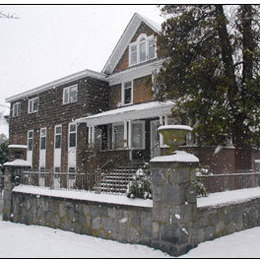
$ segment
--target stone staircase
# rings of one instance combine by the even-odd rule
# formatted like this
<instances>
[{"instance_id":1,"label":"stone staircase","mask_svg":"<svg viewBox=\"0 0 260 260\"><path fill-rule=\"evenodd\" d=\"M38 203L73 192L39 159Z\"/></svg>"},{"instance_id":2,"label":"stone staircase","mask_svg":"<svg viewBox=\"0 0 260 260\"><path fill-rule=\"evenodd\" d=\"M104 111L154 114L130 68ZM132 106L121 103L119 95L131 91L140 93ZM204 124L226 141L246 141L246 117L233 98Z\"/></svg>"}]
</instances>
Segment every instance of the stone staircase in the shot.
<instances>
[{"instance_id":1,"label":"stone staircase","mask_svg":"<svg viewBox=\"0 0 260 260\"><path fill-rule=\"evenodd\" d=\"M133 180L133 176L140 167L136 166L121 166L117 168L108 173L106 173L102 176L100 184L94 187L94 190L98 192L99 192L120 193L122 193L120 194L126 193L128 183Z\"/></svg>"}]
</instances>

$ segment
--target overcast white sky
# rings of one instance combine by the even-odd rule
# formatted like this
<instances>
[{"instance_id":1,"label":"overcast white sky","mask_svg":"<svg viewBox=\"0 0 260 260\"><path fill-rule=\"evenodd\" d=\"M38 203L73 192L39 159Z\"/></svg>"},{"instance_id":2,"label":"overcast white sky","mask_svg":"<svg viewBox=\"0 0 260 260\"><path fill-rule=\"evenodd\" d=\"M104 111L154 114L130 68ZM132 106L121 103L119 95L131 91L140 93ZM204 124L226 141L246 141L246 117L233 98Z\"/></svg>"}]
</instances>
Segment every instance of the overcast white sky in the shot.
<instances>
[{"instance_id":1,"label":"overcast white sky","mask_svg":"<svg viewBox=\"0 0 260 260\"><path fill-rule=\"evenodd\" d=\"M4 100L8 97L38 86L51 81L84 69L92 69L100 72L132 16L136 12L149 18L159 23L163 21L158 8L154 5L61 5L52 6L41 5L1 5L0 10L6 13L16 14L21 19L0 19L0 104L6 104Z\"/></svg>"}]
</instances>

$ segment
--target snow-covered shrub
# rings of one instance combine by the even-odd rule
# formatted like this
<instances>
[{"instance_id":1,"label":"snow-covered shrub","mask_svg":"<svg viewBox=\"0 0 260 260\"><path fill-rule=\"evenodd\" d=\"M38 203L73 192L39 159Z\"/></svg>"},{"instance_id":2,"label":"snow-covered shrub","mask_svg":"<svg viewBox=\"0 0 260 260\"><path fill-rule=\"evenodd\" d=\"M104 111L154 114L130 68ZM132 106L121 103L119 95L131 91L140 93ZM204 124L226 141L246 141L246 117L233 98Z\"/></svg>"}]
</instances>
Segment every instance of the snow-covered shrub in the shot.
<instances>
[{"instance_id":1,"label":"snow-covered shrub","mask_svg":"<svg viewBox=\"0 0 260 260\"><path fill-rule=\"evenodd\" d=\"M204 185L201 181L197 180L193 182L193 186L194 185L196 189L196 193L197 197L206 197L208 195L206 189Z\"/></svg>"},{"instance_id":2,"label":"snow-covered shrub","mask_svg":"<svg viewBox=\"0 0 260 260\"><path fill-rule=\"evenodd\" d=\"M150 172L140 168L140 169L137 170L133 177L133 180L128 184L127 191L127 197L132 198L133 198L152 199L152 192L151 185Z\"/></svg>"}]
</instances>

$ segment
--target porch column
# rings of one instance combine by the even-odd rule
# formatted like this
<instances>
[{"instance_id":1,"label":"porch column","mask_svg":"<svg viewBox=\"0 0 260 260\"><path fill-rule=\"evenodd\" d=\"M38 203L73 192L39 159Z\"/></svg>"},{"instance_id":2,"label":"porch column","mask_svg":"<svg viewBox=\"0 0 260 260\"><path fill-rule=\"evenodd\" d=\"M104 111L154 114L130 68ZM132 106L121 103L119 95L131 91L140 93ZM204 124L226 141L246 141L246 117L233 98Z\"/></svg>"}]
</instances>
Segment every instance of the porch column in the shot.
<instances>
[{"instance_id":1,"label":"porch column","mask_svg":"<svg viewBox=\"0 0 260 260\"><path fill-rule=\"evenodd\" d=\"M129 155L129 160L132 161L132 133L131 120L128 120L128 139Z\"/></svg>"},{"instance_id":2,"label":"porch column","mask_svg":"<svg viewBox=\"0 0 260 260\"><path fill-rule=\"evenodd\" d=\"M127 121L124 121L124 147L125 149L128 145L127 130L128 130L127 127Z\"/></svg>"},{"instance_id":3,"label":"porch column","mask_svg":"<svg viewBox=\"0 0 260 260\"><path fill-rule=\"evenodd\" d=\"M92 145L94 148L95 142L95 126L92 126L92 133L91 131L92 137Z\"/></svg>"}]
</instances>

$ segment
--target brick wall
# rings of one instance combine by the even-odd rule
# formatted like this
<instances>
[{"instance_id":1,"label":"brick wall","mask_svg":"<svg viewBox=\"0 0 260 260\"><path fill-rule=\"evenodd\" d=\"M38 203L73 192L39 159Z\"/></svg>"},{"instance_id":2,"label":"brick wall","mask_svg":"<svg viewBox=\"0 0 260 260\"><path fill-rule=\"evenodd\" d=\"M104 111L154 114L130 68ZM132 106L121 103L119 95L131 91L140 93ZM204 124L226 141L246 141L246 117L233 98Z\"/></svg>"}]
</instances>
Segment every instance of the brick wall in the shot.
<instances>
[{"instance_id":1,"label":"brick wall","mask_svg":"<svg viewBox=\"0 0 260 260\"><path fill-rule=\"evenodd\" d=\"M47 90L39 94L39 107L38 112L30 114L27 113L28 107L28 100L36 96L34 95L14 102L21 102L21 116L10 118L10 144L27 144L27 130L34 130L33 149L33 170L39 170L39 150L40 128L45 127L47 128L46 150L46 170L53 169L54 137L55 125L62 125L62 171L67 171L68 128L68 124L78 118L91 114L95 114L108 109L108 83L97 79L87 77L58 87ZM78 84L78 102L63 105L63 88L74 84ZM77 145L81 147L86 140L87 136L86 128L84 131L78 131L77 139L78 143ZM11 106L12 109L13 102Z\"/></svg>"},{"instance_id":2,"label":"brick wall","mask_svg":"<svg viewBox=\"0 0 260 260\"><path fill-rule=\"evenodd\" d=\"M145 77L134 79L133 84L133 104L137 104L152 101L153 99L152 89L150 81L151 77L152 76L145 76ZM109 107L110 109L114 109L118 108L118 104L121 103L121 83L110 87L109 102Z\"/></svg>"}]
</instances>

